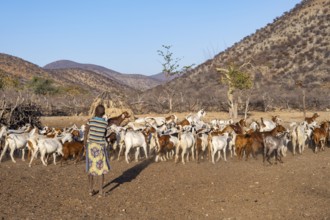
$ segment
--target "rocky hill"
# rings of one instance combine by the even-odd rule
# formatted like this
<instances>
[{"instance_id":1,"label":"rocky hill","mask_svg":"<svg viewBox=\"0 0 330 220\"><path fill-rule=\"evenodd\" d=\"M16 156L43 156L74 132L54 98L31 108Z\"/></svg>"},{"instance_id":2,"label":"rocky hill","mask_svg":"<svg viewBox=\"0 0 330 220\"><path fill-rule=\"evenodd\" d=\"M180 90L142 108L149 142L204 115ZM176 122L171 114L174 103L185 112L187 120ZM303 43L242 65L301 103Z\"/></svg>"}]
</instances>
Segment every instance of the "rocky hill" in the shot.
<instances>
[{"instance_id":1,"label":"rocky hill","mask_svg":"<svg viewBox=\"0 0 330 220\"><path fill-rule=\"evenodd\" d=\"M9 77L12 79L17 81L20 85L16 85L21 88L26 87L31 81L34 77L38 77L51 80L54 82L55 86L70 87L70 86L79 87L83 90L93 95L100 93L104 91L108 91L116 94L120 94L124 97L136 93L136 90L111 78L93 71L81 69L68 68L55 70L47 69L42 68L36 65L22 59L10 55L4 54L0 54L0 74L4 77Z\"/></svg>"},{"instance_id":2,"label":"rocky hill","mask_svg":"<svg viewBox=\"0 0 330 220\"><path fill-rule=\"evenodd\" d=\"M112 95L112 97L120 100L124 103L128 103L130 99L134 98L138 92L137 90L119 82L111 77L89 70L75 68L57 69L45 69L22 59L9 55L0 53L0 88L1 94L0 101L6 101L9 106L14 104L17 100L30 102L31 101L43 107L44 114L54 115L77 114L88 111L90 105L94 98L105 91Z\"/></svg>"},{"instance_id":3,"label":"rocky hill","mask_svg":"<svg viewBox=\"0 0 330 220\"><path fill-rule=\"evenodd\" d=\"M304 0L291 10L276 18L269 24L243 39L224 51L218 54L212 59L206 61L181 77L173 80L165 85L156 87L145 92L145 104L154 103L152 108L155 112L164 109L169 109L169 100L172 96L173 111L188 110L195 110L202 107L211 110L226 110L226 85L220 83L220 73L216 71L217 67L226 68L229 64L234 63L238 66L249 63L253 65L248 71L254 82L254 88L249 91L243 91L240 95L243 109L247 94L251 94L251 107L256 109L263 110L271 108L301 108L301 97L302 91L296 86L297 82L301 83L306 90L307 108L329 108L330 90L330 2L323 0ZM164 94L161 98L156 94ZM162 91L176 91L171 93Z\"/></svg>"},{"instance_id":4,"label":"rocky hill","mask_svg":"<svg viewBox=\"0 0 330 220\"><path fill-rule=\"evenodd\" d=\"M44 77L46 78L50 78L51 76L49 73L38 66L34 64L20 58L13 56L5 54L0 53L0 74L2 74L2 76L10 76L11 78L19 80L21 82L25 82L27 81L34 76Z\"/></svg>"}]
</instances>

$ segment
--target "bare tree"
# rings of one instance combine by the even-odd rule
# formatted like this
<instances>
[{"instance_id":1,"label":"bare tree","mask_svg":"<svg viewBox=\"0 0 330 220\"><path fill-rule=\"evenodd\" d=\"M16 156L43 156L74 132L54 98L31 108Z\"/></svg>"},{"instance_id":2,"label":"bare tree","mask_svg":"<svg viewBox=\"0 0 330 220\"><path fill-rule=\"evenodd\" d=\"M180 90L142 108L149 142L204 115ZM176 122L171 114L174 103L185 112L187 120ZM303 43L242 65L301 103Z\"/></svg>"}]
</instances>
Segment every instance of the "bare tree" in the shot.
<instances>
[{"instance_id":1,"label":"bare tree","mask_svg":"<svg viewBox=\"0 0 330 220\"><path fill-rule=\"evenodd\" d=\"M11 121L12 117L12 115L14 111L17 107L17 106L21 105L24 101L24 97L23 99L21 96L20 94L19 97L18 95L15 103L14 106L12 106L10 110L9 115L7 118L7 124L9 125Z\"/></svg>"},{"instance_id":2,"label":"bare tree","mask_svg":"<svg viewBox=\"0 0 330 220\"><path fill-rule=\"evenodd\" d=\"M0 120L2 118L5 112L7 105L6 101L5 100L5 95L1 103L0 108Z\"/></svg>"},{"instance_id":3,"label":"bare tree","mask_svg":"<svg viewBox=\"0 0 330 220\"><path fill-rule=\"evenodd\" d=\"M190 70L194 65L194 64L180 68L179 62L180 62L182 58L173 58L173 54L170 50L172 46L168 45L162 45L162 46L164 50L157 50L158 55L162 57L163 61L162 65L163 69L162 71L166 79L166 82L169 82L171 76L178 75L182 74ZM176 91L171 90L166 87L164 87L164 93L166 94L166 98L168 102L170 112L172 112L173 108L173 99L176 95Z\"/></svg>"},{"instance_id":4,"label":"bare tree","mask_svg":"<svg viewBox=\"0 0 330 220\"><path fill-rule=\"evenodd\" d=\"M265 91L262 95L263 103L264 107L263 105L264 112L267 112L267 110L272 108L272 105L271 105L274 101L274 99L266 92Z\"/></svg>"}]
</instances>

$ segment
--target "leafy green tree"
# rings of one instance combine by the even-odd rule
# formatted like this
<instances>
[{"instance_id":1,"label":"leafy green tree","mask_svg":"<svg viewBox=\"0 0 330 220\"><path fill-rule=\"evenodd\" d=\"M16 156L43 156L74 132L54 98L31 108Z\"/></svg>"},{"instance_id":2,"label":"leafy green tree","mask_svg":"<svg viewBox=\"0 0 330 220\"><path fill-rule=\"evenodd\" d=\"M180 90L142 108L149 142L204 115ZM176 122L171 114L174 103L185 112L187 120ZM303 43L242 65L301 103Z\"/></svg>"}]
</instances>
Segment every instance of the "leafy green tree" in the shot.
<instances>
[{"instance_id":1,"label":"leafy green tree","mask_svg":"<svg viewBox=\"0 0 330 220\"><path fill-rule=\"evenodd\" d=\"M251 76L247 72L243 70L245 64L241 65L243 66L238 67L234 64L230 64L227 68L216 68L216 69L220 74L221 72L221 82L227 85L228 86L227 95L229 110L230 117L235 118L237 118L237 107L238 103L234 99L234 92L238 90L244 90L251 89L253 86L253 82ZM247 104L248 106L248 101Z\"/></svg>"}]
</instances>

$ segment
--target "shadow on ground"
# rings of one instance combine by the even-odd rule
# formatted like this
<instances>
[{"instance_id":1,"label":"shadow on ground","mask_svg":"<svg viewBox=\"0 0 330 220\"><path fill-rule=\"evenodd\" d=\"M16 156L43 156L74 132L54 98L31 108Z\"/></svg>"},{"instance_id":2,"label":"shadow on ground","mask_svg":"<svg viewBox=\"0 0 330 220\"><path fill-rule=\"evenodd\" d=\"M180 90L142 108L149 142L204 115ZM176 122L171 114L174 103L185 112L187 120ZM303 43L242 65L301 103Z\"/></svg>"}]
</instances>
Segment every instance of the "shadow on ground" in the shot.
<instances>
[{"instance_id":1,"label":"shadow on ground","mask_svg":"<svg viewBox=\"0 0 330 220\"><path fill-rule=\"evenodd\" d=\"M136 178L147 166L153 162L153 158L149 158L136 165L125 171L118 177L114 179L105 185L104 188L106 188L115 183L114 187L113 185L109 190L106 190L106 193L109 193L121 185L125 183L130 182Z\"/></svg>"}]
</instances>

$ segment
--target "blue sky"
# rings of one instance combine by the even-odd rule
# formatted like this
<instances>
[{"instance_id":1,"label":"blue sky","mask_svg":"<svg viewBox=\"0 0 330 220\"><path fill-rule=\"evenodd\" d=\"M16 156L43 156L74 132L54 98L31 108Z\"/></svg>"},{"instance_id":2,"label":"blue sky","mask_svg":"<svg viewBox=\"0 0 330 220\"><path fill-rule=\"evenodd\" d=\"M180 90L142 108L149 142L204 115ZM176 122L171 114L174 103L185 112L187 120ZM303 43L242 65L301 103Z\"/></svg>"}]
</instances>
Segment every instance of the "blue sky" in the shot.
<instances>
[{"instance_id":1,"label":"blue sky","mask_svg":"<svg viewBox=\"0 0 330 220\"><path fill-rule=\"evenodd\" d=\"M19 57L42 67L47 64L57 60L66 59L81 63L89 63L103 66L122 73L137 73L147 75L158 74L162 69L162 59L156 51L162 49L162 45L172 45L173 58L181 58L180 66L194 64L199 65L225 49L273 21L273 19L292 9L301 0L165 0L161 1L153 0L1 0L0 17L0 53L4 53Z\"/></svg>"}]
</instances>

